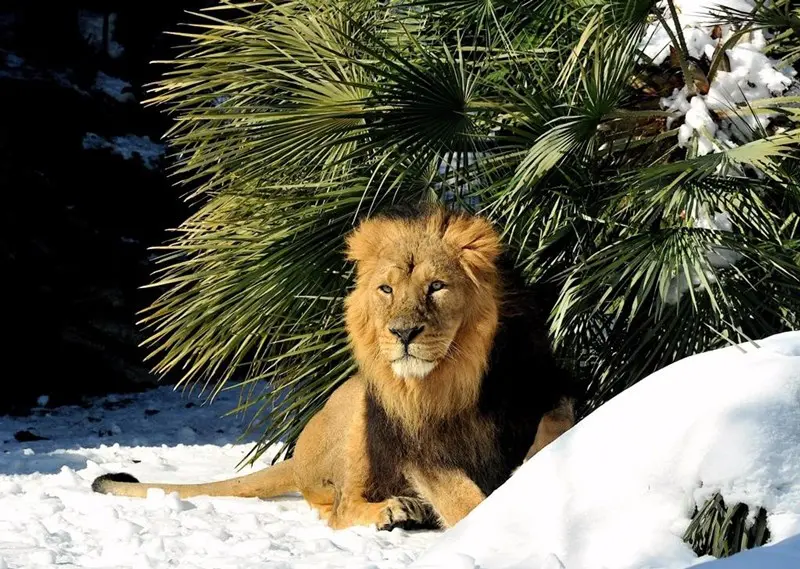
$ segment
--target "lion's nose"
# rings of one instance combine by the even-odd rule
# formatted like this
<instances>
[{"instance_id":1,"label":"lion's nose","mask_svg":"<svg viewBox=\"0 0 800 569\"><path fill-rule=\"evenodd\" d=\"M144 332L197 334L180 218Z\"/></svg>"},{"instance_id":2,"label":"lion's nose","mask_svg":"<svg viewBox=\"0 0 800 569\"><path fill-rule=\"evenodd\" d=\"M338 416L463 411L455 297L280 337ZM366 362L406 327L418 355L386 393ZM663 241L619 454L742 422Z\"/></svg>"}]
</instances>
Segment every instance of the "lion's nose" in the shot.
<instances>
[{"instance_id":1,"label":"lion's nose","mask_svg":"<svg viewBox=\"0 0 800 569\"><path fill-rule=\"evenodd\" d=\"M418 336L423 330L425 326L415 326L417 327L403 328L389 328L389 331L394 335L406 346L408 346L414 338Z\"/></svg>"}]
</instances>

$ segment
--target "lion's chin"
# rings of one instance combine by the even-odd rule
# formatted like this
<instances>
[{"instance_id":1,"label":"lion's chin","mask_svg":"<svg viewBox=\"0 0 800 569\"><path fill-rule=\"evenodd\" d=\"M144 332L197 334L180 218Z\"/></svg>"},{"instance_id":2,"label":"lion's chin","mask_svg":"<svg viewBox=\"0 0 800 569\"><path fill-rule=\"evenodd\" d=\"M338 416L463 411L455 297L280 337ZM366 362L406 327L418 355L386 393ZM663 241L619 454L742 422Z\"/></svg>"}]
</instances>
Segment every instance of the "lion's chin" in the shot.
<instances>
[{"instance_id":1,"label":"lion's chin","mask_svg":"<svg viewBox=\"0 0 800 569\"><path fill-rule=\"evenodd\" d=\"M423 378L429 374L436 366L436 362L424 360L408 355L396 360L391 363L392 370L398 377L405 378Z\"/></svg>"}]
</instances>

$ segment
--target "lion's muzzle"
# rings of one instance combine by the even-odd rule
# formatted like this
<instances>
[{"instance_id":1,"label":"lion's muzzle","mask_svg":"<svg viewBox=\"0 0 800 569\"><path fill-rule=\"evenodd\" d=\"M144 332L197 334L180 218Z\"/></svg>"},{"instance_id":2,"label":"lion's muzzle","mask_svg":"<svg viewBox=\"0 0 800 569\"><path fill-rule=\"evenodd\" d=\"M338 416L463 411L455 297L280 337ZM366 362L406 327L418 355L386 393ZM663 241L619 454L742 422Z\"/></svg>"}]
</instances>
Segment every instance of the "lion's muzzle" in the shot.
<instances>
[{"instance_id":1,"label":"lion's muzzle","mask_svg":"<svg viewBox=\"0 0 800 569\"><path fill-rule=\"evenodd\" d=\"M405 327L389 327L389 332L401 341L407 352L410 343L415 338L421 334L424 329L424 326L420 325L419 326Z\"/></svg>"}]
</instances>

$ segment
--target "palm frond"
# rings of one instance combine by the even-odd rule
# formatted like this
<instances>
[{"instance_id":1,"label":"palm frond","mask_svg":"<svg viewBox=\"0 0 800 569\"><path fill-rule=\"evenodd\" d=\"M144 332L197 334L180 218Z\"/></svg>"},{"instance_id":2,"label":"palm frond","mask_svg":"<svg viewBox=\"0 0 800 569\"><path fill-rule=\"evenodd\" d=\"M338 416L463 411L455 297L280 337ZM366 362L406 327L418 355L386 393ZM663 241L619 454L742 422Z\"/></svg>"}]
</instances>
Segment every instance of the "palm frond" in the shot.
<instances>
[{"instance_id":1,"label":"palm frond","mask_svg":"<svg viewBox=\"0 0 800 569\"><path fill-rule=\"evenodd\" d=\"M282 440L286 454L306 422L354 369L341 320L341 302L353 281L341 253L343 237L358 219L399 201L455 200L496 220L527 281L559 291L551 316L552 335L559 352L587 382L589 411L659 367L698 351L800 325L800 174L798 159L800 105L795 94L758 100L735 99L728 107L711 109L736 142L701 156L679 143L680 119L658 105L673 89L663 75L680 75L679 61L651 66L641 49L649 22L670 16L652 1L453 0L291 1L223 5L202 13L178 34L188 42L153 89L150 102L176 117L168 136L174 153L173 176L186 186L196 211L163 247L153 285L163 294L142 316L155 369L161 373L178 372L185 387L201 386L212 396L221 389L242 389L242 410L258 411L250 427L263 435L248 459L255 459L268 445ZM789 62L796 44L796 8L780 0L745 15L724 14L736 29L778 28L771 50Z\"/></svg>"}]
</instances>

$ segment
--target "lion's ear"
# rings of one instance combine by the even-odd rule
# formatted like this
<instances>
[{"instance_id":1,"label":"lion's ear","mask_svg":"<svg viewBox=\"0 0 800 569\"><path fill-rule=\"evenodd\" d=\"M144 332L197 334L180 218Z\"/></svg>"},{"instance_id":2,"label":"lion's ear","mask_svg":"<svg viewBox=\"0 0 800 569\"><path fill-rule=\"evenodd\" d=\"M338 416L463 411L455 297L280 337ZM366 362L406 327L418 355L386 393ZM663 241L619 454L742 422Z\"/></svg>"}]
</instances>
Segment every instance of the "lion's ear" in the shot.
<instances>
[{"instance_id":1,"label":"lion's ear","mask_svg":"<svg viewBox=\"0 0 800 569\"><path fill-rule=\"evenodd\" d=\"M346 246L346 259L352 262L361 262L374 257L380 247L381 233L378 229L380 222L379 220L364 220L345 238Z\"/></svg>"},{"instance_id":2,"label":"lion's ear","mask_svg":"<svg viewBox=\"0 0 800 569\"><path fill-rule=\"evenodd\" d=\"M496 272L496 262L498 257L502 252L502 244L499 234L486 219L479 217L458 216L450 219L444 229L443 240L460 251L460 259L463 267L472 280L477 283L481 275L486 275Z\"/></svg>"}]
</instances>

